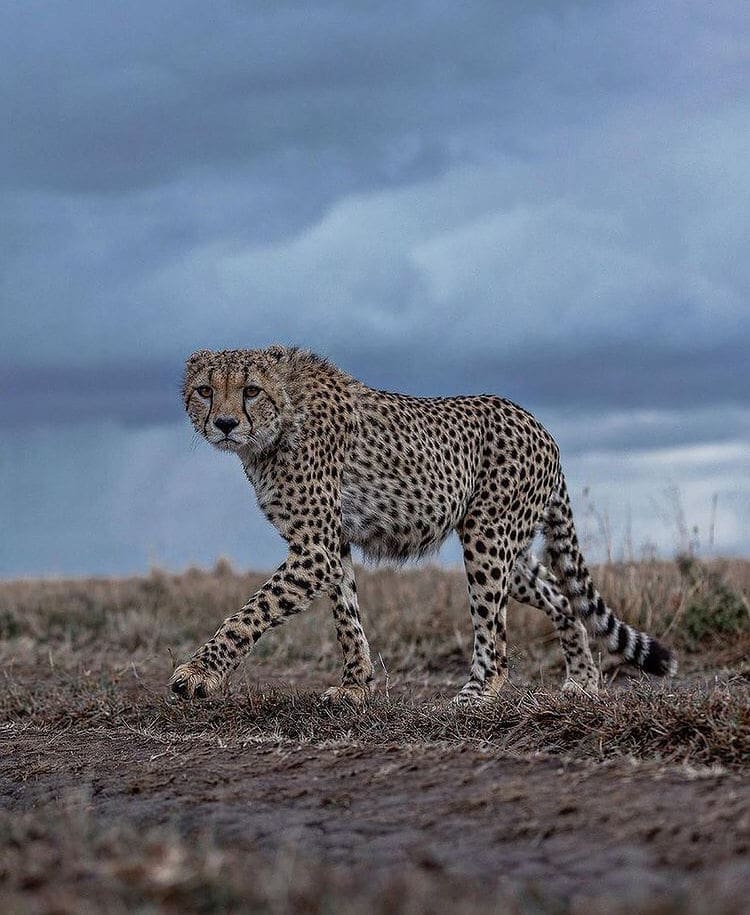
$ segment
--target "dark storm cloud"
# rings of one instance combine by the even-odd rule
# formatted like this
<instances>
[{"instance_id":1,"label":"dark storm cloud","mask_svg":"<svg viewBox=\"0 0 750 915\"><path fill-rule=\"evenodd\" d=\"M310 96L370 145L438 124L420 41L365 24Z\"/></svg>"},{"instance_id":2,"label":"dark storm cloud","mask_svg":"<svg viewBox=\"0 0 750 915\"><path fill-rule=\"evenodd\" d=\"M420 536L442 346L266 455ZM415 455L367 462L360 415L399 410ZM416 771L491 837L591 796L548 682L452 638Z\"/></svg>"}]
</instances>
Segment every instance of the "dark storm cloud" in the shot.
<instances>
[{"instance_id":1,"label":"dark storm cloud","mask_svg":"<svg viewBox=\"0 0 750 915\"><path fill-rule=\"evenodd\" d=\"M132 422L166 416L174 405L172 384L185 353L199 346L257 345L290 338L323 351L373 383L429 392L496 389L527 403L677 407L746 401L743 349L750 338L750 236L748 12L735 4L696 4L491 3L394 5L193 3L27 3L10 5L0 40L0 84L9 127L0 150L3 333L0 356L15 393L12 415L87 419L103 411Z\"/></svg>"},{"instance_id":2,"label":"dark storm cloud","mask_svg":"<svg viewBox=\"0 0 750 915\"><path fill-rule=\"evenodd\" d=\"M12 142L7 145L6 176L9 183L76 191L115 192L163 182L186 168L204 165L221 168L289 148L339 149L371 168L388 167L369 146L417 130L441 139L447 130L483 122L499 103L482 89L482 80L493 80L519 66L537 23L548 30L556 18L543 12L514 16L510 4L502 12L484 4L467 4L460 10L423 2L399 9L341 3L262 4L181 2L172 4L104 3L14 4L9 11L3 46L6 92L11 116Z\"/></svg>"},{"instance_id":3,"label":"dark storm cloud","mask_svg":"<svg viewBox=\"0 0 750 915\"><path fill-rule=\"evenodd\" d=\"M12 527L0 550L0 574L131 572L154 562L211 564L220 552L254 568L276 564L284 547L261 521L240 466L193 439L178 396L182 361L195 347L261 346L277 340L310 346L375 386L438 394L494 390L534 409L558 438L583 540L593 558L591 498L611 521L613 539L672 550L676 490L691 526L715 530L718 553L747 553L750 311L750 6L734 2L481 2L447 3L255 2L25 0L4 5L0 44L0 378L4 435L0 436L0 514ZM669 490L666 512L657 511L660 493Z\"/></svg>"},{"instance_id":4,"label":"dark storm cloud","mask_svg":"<svg viewBox=\"0 0 750 915\"><path fill-rule=\"evenodd\" d=\"M750 411L747 407L747 350L741 345L706 354L681 353L665 356L631 350L620 354L620 363L607 351L573 354L526 352L505 360L431 361L428 352L415 361L406 349L374 354L365 349L328 353L344 367L372 385L423 394L441 394L499 392L533 410L555 434L567 455L598 449L626 451L638 449L750 439ZM180 389L181 365L155 365L134 363L126 367L0 371L0 387L5 391L4 426L17 430L29 424L54 424L87 423L105 420L130 426L182 423L188 443L188 425L183 415ZM716 408L717 390L722 394L720 408Z\"/></svg>"}]
</instances>

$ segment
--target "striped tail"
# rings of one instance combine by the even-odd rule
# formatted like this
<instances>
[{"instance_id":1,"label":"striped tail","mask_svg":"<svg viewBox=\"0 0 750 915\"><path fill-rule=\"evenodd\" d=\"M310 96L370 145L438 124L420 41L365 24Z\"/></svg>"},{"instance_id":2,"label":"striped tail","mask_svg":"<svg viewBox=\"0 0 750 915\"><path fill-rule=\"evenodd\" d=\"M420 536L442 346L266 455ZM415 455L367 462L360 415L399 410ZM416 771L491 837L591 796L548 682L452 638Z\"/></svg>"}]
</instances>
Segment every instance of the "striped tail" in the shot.
<instances>
[{"instance_id":1,"label":"striped tail","mask_svg":"<svg viewBox=\"0 0 750 915\"><path fill-rule=\"evenodd\" d=\"M597 591L580 550L574 526L571 507L564 478L561 473L559 484L546 509L544 520L546 539L546 552L549 563L561 589L565 593L574 609L594 635L606 640L608 651L621 655L626 662L648 673L659 676L674 675L677 669L677 661L672 651L647 634L638 630L619 619Z\"/></svg>"}]
</instances>

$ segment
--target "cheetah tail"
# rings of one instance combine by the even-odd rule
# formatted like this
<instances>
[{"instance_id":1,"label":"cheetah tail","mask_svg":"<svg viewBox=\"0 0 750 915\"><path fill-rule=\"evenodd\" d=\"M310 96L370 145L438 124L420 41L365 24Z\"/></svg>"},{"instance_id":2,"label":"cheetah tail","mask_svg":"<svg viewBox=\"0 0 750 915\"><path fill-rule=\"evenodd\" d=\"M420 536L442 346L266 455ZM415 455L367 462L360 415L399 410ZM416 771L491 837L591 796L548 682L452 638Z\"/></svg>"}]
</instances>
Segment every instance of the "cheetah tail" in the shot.
<instances>
[{"instance_id":1,"label":"cheetah tail","mask_svg":"<svg viewBox=\"0 0 750 915\"><path fill-rule=\"evenodd\" d=\"M675 675L678 663L672 651L652 637L620 620L597 591L580 550L572 516L572 511L564 479L561 474L560 483L545 512L546 553L556 579L574 609L594 635L605 639L609 652L621 655L626 662L657 676Z\"/></svg>"}]
</instances>

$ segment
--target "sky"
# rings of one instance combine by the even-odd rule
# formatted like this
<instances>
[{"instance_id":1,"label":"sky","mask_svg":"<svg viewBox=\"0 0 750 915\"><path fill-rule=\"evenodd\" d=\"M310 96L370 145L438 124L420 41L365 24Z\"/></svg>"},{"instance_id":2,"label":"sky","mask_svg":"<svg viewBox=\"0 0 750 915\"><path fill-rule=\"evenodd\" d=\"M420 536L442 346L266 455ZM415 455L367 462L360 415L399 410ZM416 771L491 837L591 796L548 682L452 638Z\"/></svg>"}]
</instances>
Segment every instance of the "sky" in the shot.
<instances>
[{"instance_id":1,"label":"sky","mask_svg":"<svg viewBox=\"0 0 750 915\"><path fill-rule=\"evenodd\" d=\"M0 575L129 574L157 565L178 569L228 556L238 567L268 568L283 558L285 545L261 517L237 460L196 441L182 408L178 390L183 360L195 348L254 348L278 341L312 348L374 386L420 394L500 393L530 408L558 438L584 541L593 558L672 554L692 538L704 554L750 555L750 6L742 2L361 2L101 2L24 0L6 5L0 40L0 375L0 506ZM441 557L458 561L455 543Z\"/></svg>"}]
</instances>

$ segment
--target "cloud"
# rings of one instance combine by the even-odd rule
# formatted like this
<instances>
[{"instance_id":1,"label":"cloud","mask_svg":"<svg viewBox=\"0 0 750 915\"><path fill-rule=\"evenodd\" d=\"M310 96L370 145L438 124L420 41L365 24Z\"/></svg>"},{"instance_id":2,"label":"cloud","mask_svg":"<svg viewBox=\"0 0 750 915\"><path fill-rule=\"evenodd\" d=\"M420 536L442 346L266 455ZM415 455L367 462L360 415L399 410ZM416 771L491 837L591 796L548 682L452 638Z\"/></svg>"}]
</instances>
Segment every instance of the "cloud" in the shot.
<instances>
[{"instance_id":1,"label":"cloud","mask_svg":"<svg viewBox=\"0 0 750 915\"><path fill-rule=\"evenodd\" d=\"M708 215L701 209L675 229L662 220L638 233L629 223L634 217L626 179L618 203L604 213L595 197L534 199L535 168L509 160L483 166L462 166L429 180L344 197L302 230L271 242L243 238L240 232L221 238L188 224L189 241L182 244L174 226L187 223L174 214L182 197L171 189L158 206L141 199L137 205L143 237L132 242L127 262L117 266L124 249L109 228L128 221L108 202L87 220L63 214L69 237L58 248L50 245L44 271L35 270L37 252L18 258L27 281L13 284L13 268L6 275L7 299L16 298L16 320L1 345L6 365L41 363L124 369L128 361L177 366L182 356L198 346L262 345L276 339L296 341L322 350L358 372L358 365L400 363L411 353L416 376L442 366L441 388L454 388L461 380L504 381L506 372L529 372L540 378L540 386L569 398L568 377L587 378L579 396L586 402L592 393L637 404L651 397L656 405L736 399L750 320L744 304L750 291L750 272L739 258L742 240L730 225L723 240L723 258L733 245L736 271L724 274L706 255L703 269L695 249L676 242L697 232ZM69 275L67 287L57 282L91 234L91 219L100 239L86 254L90 269ZM23 312L19 292L40 304ZM75 308L59 300L76 296Z\"/></svg>"},{"instance_id":2,"label":"cloud","mask_svg":"<svg viewBox=\"0 0 750 915\"><path fill-rule=\"evenodd\" d=\"M592 549L600 555L604 547L599 521L607 516L615 555L623 556L631 539L634 556L643 547L654 545L663 555L687 549L689 538L696 539L703 552L726 555L746 553L748 546L745 518L750 507L750 493L744 485L750 471L750 442L746 439L629 452L593 451L579 455L570 462L568 481L573 493L578 525ZM709 542L714 529L714 543Z\"/></svg>"},{"instance_id":3,"label":"cloud","mask_svg":"<svg viewBox=\"0 0 750 915\"><path fill-rule=\"evenodd\" d=\"M732 334L747 293L746 244L748 121L744 43L749 17L732 3L715 5L710 16L698 6L635 4L625 13L619 4L464 4L451 10L425 2L400 11L335 4L266 6L221 2L210 8L191 2L153 6L69 3L53 9L31 2L12 6L3 34L4 104L10 118L2 175L10 263L3 287L11 318L7 344L21 358L53 359L52 346L24 335L24 315L41 309L61 343L84 342L125 359L136 344L163 356L170 348L165 331L187 316L195 334L210 332L212 306L231 312L231 331L248 327L240 314L243 292L221 293L211 262L226 249L280 245L274 259L306 277L306 297L286 302L283 315L308 307L308 296L331 299L331 314L390 306L415 294L411 284L421 277L426 284L416 322L455 313L528 312L535 332L545 334L549 313L578 328L578 339L663 331L671 316L673 334L689 336L708 311ZM415 245L399 265L383 266L399 241ZM344 287L331 297L331 261L344 271ZM262 309L250 286L243 301ZM142 286L155 298L138 299Z\"/></svg>"},{"instance_id":4,"label":"cloud","mask_svg":"<svg viewBox=\"0 0 750 915\"><path fill-rule=\"evenodd\" d=\"M144 436L143 451L165 447L155 431L181 414L177 386L184 356L196 347L257 346L281 339L318 349L370 384L428 394L497 391L539 412L575 462L600 453L602 474L615 453L747 441L750 248L750 102L748 98L750 11L734 3L552 3L360 5L338 2L252 4L231 0L117 4L29 0L9 6L0 37L0 109L7 128L0 149L0 304L0 384L5 392L3 421L23 461L36 461L17 435L20 428L55 437L109 421L88 443L102 466L110 461L96 437ZM699 466L704 486L716 482L704 463ZM63 488L54 503L70 507Z\"/></svg>"}]
</instances>

